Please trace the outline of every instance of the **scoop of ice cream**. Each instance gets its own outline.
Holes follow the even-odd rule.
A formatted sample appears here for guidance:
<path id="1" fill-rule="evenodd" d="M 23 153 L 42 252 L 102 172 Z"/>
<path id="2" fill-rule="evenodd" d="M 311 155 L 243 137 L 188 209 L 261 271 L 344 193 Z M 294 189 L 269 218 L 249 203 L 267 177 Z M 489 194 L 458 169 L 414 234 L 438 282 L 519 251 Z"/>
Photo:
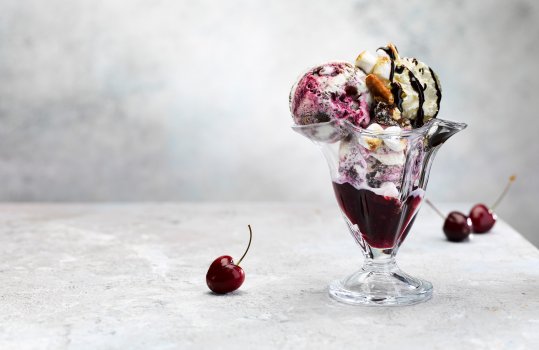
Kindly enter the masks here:
<path id="1" fill-rule="evenodd" d="M 367 75 L 374 75 L 384 84 L 386 89 L 394 96 L 390 104 L 388 101 L 375 100 L 372 108 L 373 112 L 371 116 L 374 121 L 386 125 L 399 125 L 406 128 L 412 127 L 417 128 L 436 116 L 439 110 L 441 97 L 441 86 L 437 76 L 430 67 L 414 58 L 401 58 L 395 46 L 390 44 L 377 50 L 377 56 L 367 52 L 362 52 L 356 60 L 355 65 Z"/>
<path id="2" fill-rule="evenodd" d="M 418 81 L 423 92 L 423 103 L 419 105 L 422 107 L 423 115 L 424 115 L 423 122 L 426 122 L 432 118 L 435 118 L 439 111 L 441 98 L 441 86 L 438 77 L 432 69 L 424 63 L 414 58 L 401 58 L 400 63 L 411 71 Z"/>
<path id="3" fill-rule="evenodd" d="M 311 69 L 301 77 L 293 87 L 290 94 L 290 109 L 296 124 L 303 125 L 325 122 L 337 119 L 346 119 L 358 126 L 365 127 L 370 123 L 369 106 L 369 93 L 365 83 L 365 73 L 349 63 L 341 62 L 322 64 Z"/>

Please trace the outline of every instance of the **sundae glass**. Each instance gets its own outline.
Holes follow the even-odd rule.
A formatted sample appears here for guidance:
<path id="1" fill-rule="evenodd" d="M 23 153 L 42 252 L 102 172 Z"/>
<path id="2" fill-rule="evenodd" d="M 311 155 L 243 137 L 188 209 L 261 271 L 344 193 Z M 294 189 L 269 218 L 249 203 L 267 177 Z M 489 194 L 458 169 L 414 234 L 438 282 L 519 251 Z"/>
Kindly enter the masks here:
<path id="1" fill-rule="evenodd" d="M 408 305 L 428 300 L 431 296 L 433 288 L 431 283 L 401 272 L 395 261 L 397 251 L 410 231 L 424 196 L 433 159 L 440 146 L 455 133 L 465 128 L 466 124 L 436 119 L 441 99 L 441 90 L 438 78 L 432 69 L 416 59 L 401 58 L 393 44 L 378 49 L 378 56 L 364 51 L 357 59 L 354 65 L 342 62 L 330 63 L 315 67 L 302 76 L 292 89 L 290 103 L 295 123 L 293 130 L 310 139 L 321 148 L 329 166 L 334 192 L 345 221 L 354 239 L 361 248 L 365 257 L 364 265 L 358 272 L 330 284 L 329 295 L 339 301 L 352 304 L 377 305 Z"/>

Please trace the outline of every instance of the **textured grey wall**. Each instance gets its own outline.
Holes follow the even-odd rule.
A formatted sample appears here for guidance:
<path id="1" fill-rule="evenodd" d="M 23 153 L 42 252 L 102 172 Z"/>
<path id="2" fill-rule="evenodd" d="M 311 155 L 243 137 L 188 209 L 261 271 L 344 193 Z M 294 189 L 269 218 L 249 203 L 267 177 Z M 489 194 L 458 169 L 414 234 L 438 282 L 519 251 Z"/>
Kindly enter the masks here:
<path id="1" fill-rule="evenodd" d="M 289 129 L 288 91 L 295 78 L 308 67 L 332 59 L 353 60 L 359 51 L 394 41 L 404 55 L 416 56 L 433 66 L 440 75 L 444 91 L 440 117 L 469 122 L 469 129 L 453 138 L 439 154 L 432 173 L 428 195 L 435 201 L 493 201 L 513 171 L 520 176 L 507 200 L 500 207 L 498 213 L 538 244 L 536 204 L 539 187 L 536 97 L 539 85 L 536 63 L 539 52 L 539 7 L 535 1 L 257 1 L 196 1 L 0 0 L 0 199 L 7 201 L 242 200 L 333 200 L 325 163 L 317 148 Z"/>

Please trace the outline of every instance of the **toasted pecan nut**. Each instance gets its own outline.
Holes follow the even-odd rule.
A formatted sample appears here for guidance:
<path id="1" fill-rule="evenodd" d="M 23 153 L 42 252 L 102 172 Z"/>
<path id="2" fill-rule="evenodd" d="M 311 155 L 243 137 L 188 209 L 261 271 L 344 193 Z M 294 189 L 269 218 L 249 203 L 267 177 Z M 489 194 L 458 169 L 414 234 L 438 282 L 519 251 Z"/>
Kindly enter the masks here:
<path id="1" fill-rule="evenodd" d="M 382 80 L 373 74 L 369 74 L 366 78 L 366 83 L 367 87 L 373 95 L 375 99 L 378 98 L 391 105 L 394 103 L 394 98 L 390 90 L 385 85 Z"/>

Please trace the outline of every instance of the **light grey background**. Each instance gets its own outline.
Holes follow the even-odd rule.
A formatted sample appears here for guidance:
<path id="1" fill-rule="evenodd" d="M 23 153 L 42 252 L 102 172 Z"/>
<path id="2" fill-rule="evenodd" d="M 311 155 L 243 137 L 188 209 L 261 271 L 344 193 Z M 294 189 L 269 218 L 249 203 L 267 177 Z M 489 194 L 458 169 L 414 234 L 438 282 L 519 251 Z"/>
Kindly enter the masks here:
<path id="1" fill-rule="evenodd" d="M 539 76 L 536 66 L 539 53 L 539 7 L 535 1 L 235 1 L 212 1 L 54 0 L 42 1 L 0 0 L 0 199 L 6 201 L 157 201 L 162 200 L 333 201 L 329 178 L 323 158 L 310 142 L 289 130 L 288 92 L 295 78 L 309 66 L 335 59 L 353 61 L 358 53 L 393 41 L 404 56 L 416 56 L 431 65 L 439 74 L 444 91 L 440 117 L 469 122 L 469 128 L 449 141 L 434 163 L 428 194 L 433 201 L 493 202 L 511 173 L 520 177 L 497 213 L 539 245 L 537 206 L 539 161 L 537 99 Z"/>

